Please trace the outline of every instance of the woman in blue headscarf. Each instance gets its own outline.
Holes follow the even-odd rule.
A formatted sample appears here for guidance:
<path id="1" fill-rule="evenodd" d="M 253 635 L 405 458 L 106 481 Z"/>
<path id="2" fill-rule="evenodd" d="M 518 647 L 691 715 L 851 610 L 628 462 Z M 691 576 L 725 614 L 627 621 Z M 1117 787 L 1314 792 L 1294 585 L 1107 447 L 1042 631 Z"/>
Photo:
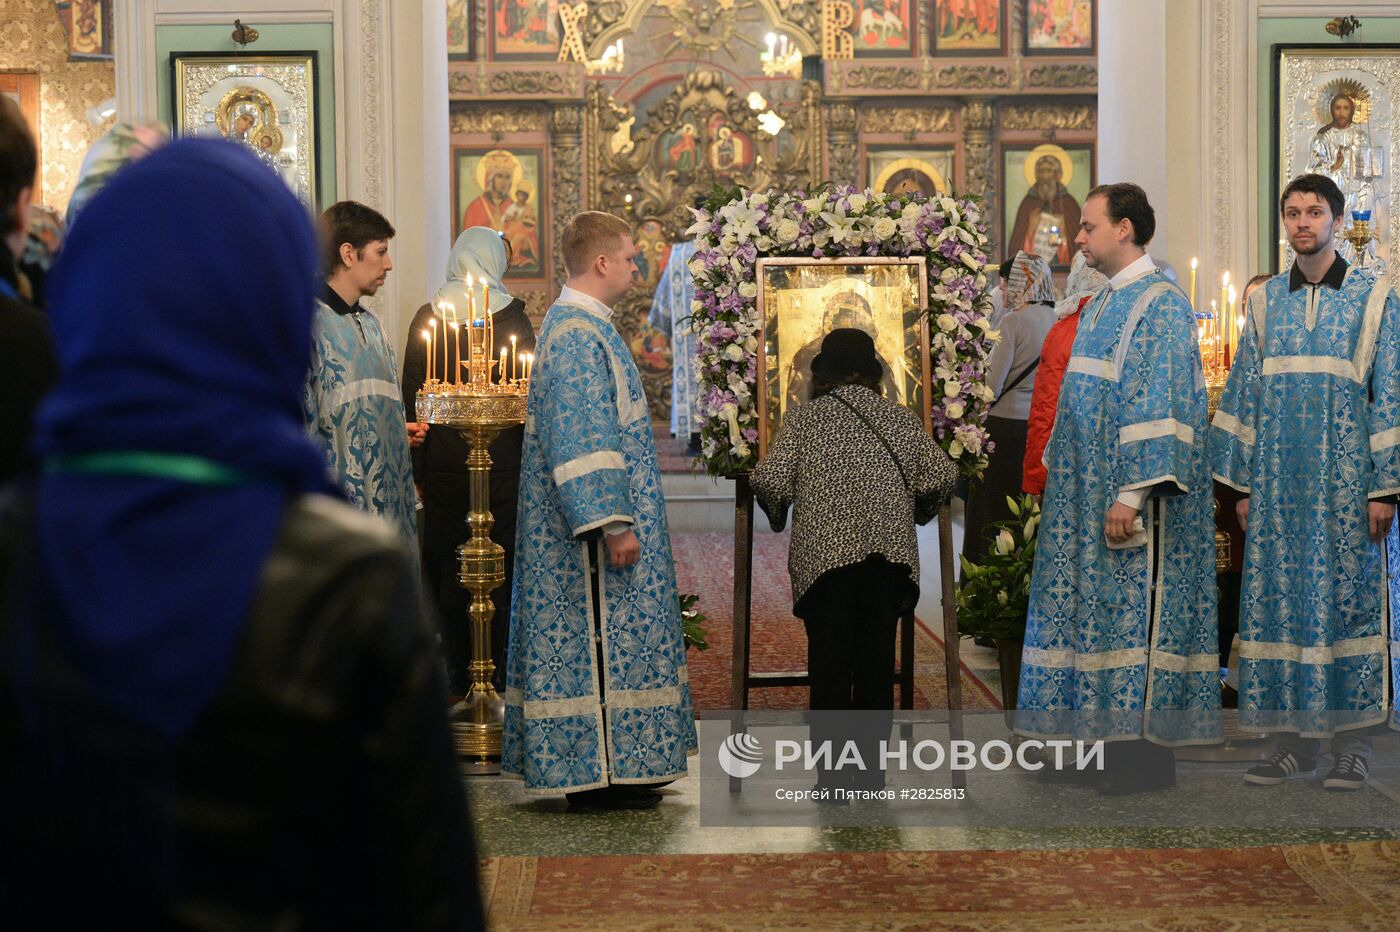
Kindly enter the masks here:
<path id="1" fill-rule="evenodd" d="M 457 430 L 431 427 L 423 444 L 412 451 L 414 474 L 424 505 L 423 565 L 426 590 L 438 609 L 443 629 L 451 691 L 455 695 L 465 694 L 471 682 L 468 666 L 471 658 L 470 626 L 467 614 L 472 595 L 457 582 L 458 560 L 454 550 L 471 535 L 466 519 L 470 509 L 469 481 L 465 463 L 470 448 Z M 449 257 L 444 294 L 458 295 L 470 275 L 479 307 L 483 284 L 487 285 L 497 353 L 514 345 L 518 354 L 534 353 L 536 335 L 521 299 L 512 296 L 502 281 L 510 263 L 510 243 L 490 227 L 467 228 L 458 237 Z M 496 607 L 491 626 L 491 650 L 498 688 L 503 688 L 510 605 L 523 425 L 504 430 L 491 446 L 490 501 L 494 522 L 490 537 L 505 550 L 505 583 L 491 594 Z M 416 395 L 426 379 L 426 361 L 420 338 L 434 312 L 432 301 L 420 307 L 411 325 L 404 360 L 402 385 L 405 407 L 412 417 Z M 449 343 L 450 365 L 456 365 L 455 347 Z M 459 313 L 466 313 L 459 298 L 456 302 Z M 523 363 L 515 372 L 523 374 Z"/>
<path id="2" fill-rule="evenodd" d="M 40 477 L 0 503 L 0 879 L 0 896 L 17 927 L 102 927 L 117 918 L 140 926 L 409 928 L 466 926 L 477 919 L 469 833 L 428 632 L 414 599 L 414 567 L 393 533 L 342 503 L 302 425 L 300 399 L 310 352 L 317 251 L 308 214 L 281 182 L 236 145 L 182 140 L 122 170 L 83 210 L 51 277 L 52 319 L 62 374 L 40 411 L 34 437 Z M 59 895 L 77 876 L 83 876 L 81 896 Z"/>

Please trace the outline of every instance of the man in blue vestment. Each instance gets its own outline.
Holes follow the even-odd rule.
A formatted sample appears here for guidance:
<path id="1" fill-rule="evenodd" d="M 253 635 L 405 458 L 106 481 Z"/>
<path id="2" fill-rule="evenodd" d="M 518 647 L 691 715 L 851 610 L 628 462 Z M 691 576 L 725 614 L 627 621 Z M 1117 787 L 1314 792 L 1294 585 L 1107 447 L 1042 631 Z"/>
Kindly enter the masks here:
<path id="1" fill-rule="evenodd" d="M 673 562 L 647 401 L 627 345 L 613 325 L 611 304 L 625 295 L 635 273 L 634 248 L 627 223 L 606 213 L 584 212 L 571 220 L 560 241 L 570 280 L 543 320 L 531 379 L 521 467 L 512 614 L 507 665 L 502 773 L 522 778 L 529 794 L 567 794 L 572 806 L 645 809 L 661 801 L 655 787 L 683 776 L 697 744 Z"/>
<path id="2" fill-rule="evenodd" d="M 1322 785 L 1333 790 L 1359 789 L 1366 783 L 1371 746 L 1364 729 L 1386 720 L 1396 676 L 1390 658 L 1383 542 L 1392 525 L 1400 482 L 1400 308 L 1390 287 L 1371 272 L 1347 264 L 1334 247 L 1344 216 L 1344 197 L 1331 178 L 1307 173 L 1287 184 L 1280 201 L 1284 229 L 1296 256 L 1295 264 L 1254 292 L 1249 303 L 1240 346 L 1211 432 L 1215 477 L 1243 493 L 1236 512 L 1246 533 L 1240 611 L 1239 715 L 1242 729 L 1283 733 L 1279 752 L 1244 774 L 1247 783 L 1270 786 L 1316 773 L 1320 738 L 1330 738 L 1334 762 Z"/>
<path id="3" fill-rule="evenodd" d="M 1158 270 L 1145 249 L 1155 230 L 1155 214 L 1140 186 L 1123 183 L 1095 187 L 1084 204 L 1077 242 L 1089 265 L 1109 278 L 1109 287 L 1084 308 L 1063 382 L 1055 427 L 1045 453 L 1048 479 L 1033 573 L 1016 730 L 1035 737 L 1106 741 L 1106 772 L 1098 780 L 1101 793 L 1126 793 L 1171 786 L 1175 781 L 1172 747 L 1221 740 L 1211 484 L 1206 448 L 1207 406 L 1194 317 L 1187 297 Z M 1088 775 L 1046 769 L 1046 779 L 1083 779 Z"/>
<path id="4" fill-rule="evenodd" d="M 408 422 L 399 388 L 398 371 L 391 348 L 376 317 L 359 304 L 360 298 L 375 295 L 393 266 L 387 252 L 395 230 L 381 214 L 357 202 L 345 201 L 328 208 L 320 218 L 326 280 L 315 315 L 313 353 L 305 393 L 305 414 L 311 435 L 317 440 L 341 488 L 352 503 L 393 523 L 409 547 L 417 549 L 416 499 L 409 448 L 422 443 L 427 426 Z"/>

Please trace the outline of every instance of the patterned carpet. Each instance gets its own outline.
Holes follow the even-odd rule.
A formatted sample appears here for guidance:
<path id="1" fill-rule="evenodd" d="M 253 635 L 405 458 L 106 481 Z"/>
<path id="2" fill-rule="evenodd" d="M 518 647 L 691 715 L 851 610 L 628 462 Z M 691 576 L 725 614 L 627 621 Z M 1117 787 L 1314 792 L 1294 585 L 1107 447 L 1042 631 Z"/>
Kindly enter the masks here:
<path id="1" fill-rule="evenodd" d="M 680 591 L 701 594 L 698 609 L 706 615 L 710 650 L 689 652 L 692 689 L 697 710 L 730 709 L 733 566 L 733 534 L 726 533 L 685 532 L 672 534 Z M 806 632 L 801 622 L 791 615 L 792 598 L 787 567 L 788 536 L 755 533 L 750 663 L 752 672 L 785 672 L 806 670 Z M 946 701 L 943 642 L 922 620 L 916 629 L 915 708 L 944 708 Z M 808 696 L 805 688 L 780 687 L 755 690 L 750 695 L 751 709 L 806 709 Z M 996 695 L 963 664 L 963 706 L 970 710 L 993 710 L 1001 708 Z"/>
<path id="2" fill-rule="evenodd" d="M 704 466 L 698 465 L 696 456 L 686 452 L 686 443 L 680 439 L 671 437 L 665 425 L 653 425 L 659 468 L 664 473 L 675 473 L 688 474 L 693 472 L 704 473 Z"/>
<path id="3" fill-rule="evenodd" d="M 497 930 L 792 930 L 921 929 L 1152 930 L 1395 929 L 1400 902 L 1400 841 L 1235 849 L 1132 849 L 733 855 L 675 855 L 560 858 L 504 857 L 482 863 L 491 927 Z"/>

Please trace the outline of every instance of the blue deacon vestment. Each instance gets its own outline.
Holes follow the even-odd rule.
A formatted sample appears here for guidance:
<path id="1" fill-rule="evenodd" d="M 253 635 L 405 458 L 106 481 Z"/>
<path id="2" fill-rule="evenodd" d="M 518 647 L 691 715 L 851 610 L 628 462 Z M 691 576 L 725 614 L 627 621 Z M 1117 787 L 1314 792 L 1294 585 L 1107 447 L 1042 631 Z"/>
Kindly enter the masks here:
<path id="1" fill-rule="evenodd" d="M 648 321 L 672 340 L 673 369 L 670 430 L 674 436 L 684 439 L 700 431 L 699 394 L 696 378 L 696 336 L 689 320 L 694 293 L 693 277 L 688 265 L 698 250 L 694 241 L 674 245 L 655 292 Z"/>
<path id="2" fill-rule="evenodd" d="M 543 321 L 530 387 L 521 470 L 511 628 L 506 683 L 502 772 L 525 779 L 526 792 L 545 794 L 587 790 L 608 785 L 658 783 L 684 776 L 697 740 L 673 562 L 651 424 L 642 382 L 626 345 L 610 321 L 611 310 L 593 298 L 566 288 Z M 587 536 L 615 522 L 629 522 L 641 545 L 640 561 L 627 569 L 613 569 L 603 557 L 599 589 L 602 642 L 595 650 Z"/>
<path id="3" fill-rule="evenodd" d="M 1048 477 L 1033 573 L 1019 693 L 1017 732 L 1044 738 L 1124 740 L 1143 738 L 1168 746 L 1209 743 L 1221 740 L 1211 478 L 1206 450 L 1207 401 L 1193 312 L 1181 290 L 1155 270 L 1124 282 L 1093 301 L 1082 315 L 1062 386 L 1056 422 L 1045 455 Z M 1147 543 L 1122 550 L 1108 547 L 1104 528 L 1107 512 L 1121 491 L 1153 489 L 1141 511 Z"/>
<path id="4" fill-rule="evenodd" d="M 338 483 L 351 503 L 390 522 L 415 551 L 417 545 L 416 502 L 404 409 L 394 356 L 376 316 L 364 310 L 340 315 L 318 300 L 314 323 L 313 355 L 303 400 L 309 432 L 320 447 Z"/>
<path id="5" fill-rule="evenodd" d="M 1290 293 L 1288 272 L 1272 278 L 1251 296 L 1242 339 L 1212 431 L 1215 477 L 1250 496 L 1240 607 L 1239 715 L 1241 728 L 1323 737 L 1385 720 L 1395 683 L 1383 554 L 1369 538 L 1367 500 L 1400 494 L 1400 318 L 1394 293 L 1369 272 L 1352 267 L 1338 289 L 1304 286 Z"/>

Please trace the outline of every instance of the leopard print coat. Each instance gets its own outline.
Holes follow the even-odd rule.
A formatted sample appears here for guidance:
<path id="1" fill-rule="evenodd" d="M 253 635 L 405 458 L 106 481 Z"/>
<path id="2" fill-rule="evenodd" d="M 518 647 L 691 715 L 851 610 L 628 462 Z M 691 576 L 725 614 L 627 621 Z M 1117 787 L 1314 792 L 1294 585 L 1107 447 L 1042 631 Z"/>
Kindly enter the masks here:
<path id="1" fill-rule="evenodd" d="M 794 509 L 789 564 L 794 606 L 822 574 L 877 554 L 906 567 L 916 588 L 919 582 L 919 559 L 915 525 L 929 522 L 951 493 L 958 474 L 955 465 L 911 411 L 860 385 L 845 385 L 820 398 L 792 409 L 767 455 L 750 476 L 750 486 L 776 532 L 785 526 L 789 505 Z M 903 469 L 903 476 L 891 456 L 891 450 Z M 884 437 L 889 450 L 871 430 Z"/>

